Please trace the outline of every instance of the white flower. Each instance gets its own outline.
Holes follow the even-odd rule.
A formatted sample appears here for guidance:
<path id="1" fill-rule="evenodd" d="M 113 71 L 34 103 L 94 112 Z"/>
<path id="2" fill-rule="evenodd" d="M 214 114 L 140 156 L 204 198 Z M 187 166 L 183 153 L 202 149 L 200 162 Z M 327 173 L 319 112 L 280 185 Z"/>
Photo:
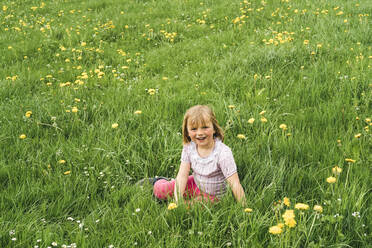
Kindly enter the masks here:
<path id="1" fill-rule="evenodd" d="M 152 233 L 152 231 L 148 231 L 148 235 L 151 235 Z"/>
<path id="2" fill-rule="evenodd" d="M 57 246 L 57 242 L 52 242 L 52 246 Z"/>
<path id="3" fill-rule="evenodd" d="M 14 237 L 15 238 L 10 239 L 13 241 L 16 241 L 18 239 Z"/>
<path id="4" fill-rule="evenodd" d="M 139 211 L 140 213 L 140 208 L 138 208 L 134 211 L 138 213 Z"/>
<path id="5" fill-rule="evenodd" d="M 68 217 L 67 220 L 73 221 L 75 220 L 71 217 Z"/>
<path id="6" fill-rule="evenodd" d="M 11 236 L 15 234 L 15 230 L 10 230 L 9 233 L 10 237 Z"/>
<path id="7" fill-rule="evenodd" d="M 198 231 L 198 235 L 202 235 L 203 233 L 204 232 Z"/>

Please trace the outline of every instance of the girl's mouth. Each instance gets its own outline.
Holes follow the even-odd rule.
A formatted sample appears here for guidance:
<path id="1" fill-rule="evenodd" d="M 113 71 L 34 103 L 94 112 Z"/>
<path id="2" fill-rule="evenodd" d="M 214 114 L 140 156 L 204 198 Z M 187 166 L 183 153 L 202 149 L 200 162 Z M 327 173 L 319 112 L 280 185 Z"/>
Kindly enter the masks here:
<path id="1" fill-rule="evenodd" d="M 195 139 L 199 140 L 205 140 L 207 138 L 205 137 L 199 137 Z"/>

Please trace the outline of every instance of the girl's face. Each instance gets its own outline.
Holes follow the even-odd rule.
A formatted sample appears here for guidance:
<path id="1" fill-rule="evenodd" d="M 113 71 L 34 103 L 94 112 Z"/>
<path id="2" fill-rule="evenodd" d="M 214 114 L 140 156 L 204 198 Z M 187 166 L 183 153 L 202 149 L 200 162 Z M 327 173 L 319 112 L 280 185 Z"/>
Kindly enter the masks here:
<path id="1" fill-rule="evenodd" d="M 189 136 L 194 143 L 199 147 L 197 148 L 205 148 L 205 149 L 213 147 L 214 143 L 214 138 L 215 130 L 211 121 L 206 121 L 202 124 L 203 123 L 195 124 L 191 124 L 191 123 L 187 125 L 187 128 Z"/>

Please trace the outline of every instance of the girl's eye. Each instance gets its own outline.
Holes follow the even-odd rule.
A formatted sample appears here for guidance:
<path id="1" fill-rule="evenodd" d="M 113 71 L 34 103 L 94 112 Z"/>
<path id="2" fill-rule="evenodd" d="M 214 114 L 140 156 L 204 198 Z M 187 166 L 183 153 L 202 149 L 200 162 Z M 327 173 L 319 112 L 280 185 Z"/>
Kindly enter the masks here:
<path id="1" fill-rule="evenodd" d="M 204 126 L 203 129 L 205 129 L 210 128 L 208 126 Z"/>

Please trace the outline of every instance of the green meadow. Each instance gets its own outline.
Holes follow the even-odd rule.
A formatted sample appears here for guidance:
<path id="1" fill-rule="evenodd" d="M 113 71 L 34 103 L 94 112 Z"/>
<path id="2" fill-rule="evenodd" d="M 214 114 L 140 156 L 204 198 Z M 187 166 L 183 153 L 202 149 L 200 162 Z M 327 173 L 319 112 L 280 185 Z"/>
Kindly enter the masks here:
<path id="1" fill-rule="evenodd" d="M 121 0 L 44 0 L 2 0 L 0 7 L 0 247 L 280 247 L 372 247 L 372 141 L 372 2 L 368 0 L 261 0 Z M 232 149 L 242 185 L 246 193 L 247 206 L 238 205 L 230 192 L 216 204 L 198 203 L 189 208 L 182 204 L 169 211 L 167 202 L 159 202 L 154 199 L 151 186 L 138 187 L 133 184 L 145 177 L 163 176 L 173 178 L 177 175 L 182 148 L 182 120 L 186 109 L 197 104 L 206 104 L 212 107 L 225 133 L 224 143 Z M 295 224 L 287 224 L 285 212 L 294 213 Z"/>

